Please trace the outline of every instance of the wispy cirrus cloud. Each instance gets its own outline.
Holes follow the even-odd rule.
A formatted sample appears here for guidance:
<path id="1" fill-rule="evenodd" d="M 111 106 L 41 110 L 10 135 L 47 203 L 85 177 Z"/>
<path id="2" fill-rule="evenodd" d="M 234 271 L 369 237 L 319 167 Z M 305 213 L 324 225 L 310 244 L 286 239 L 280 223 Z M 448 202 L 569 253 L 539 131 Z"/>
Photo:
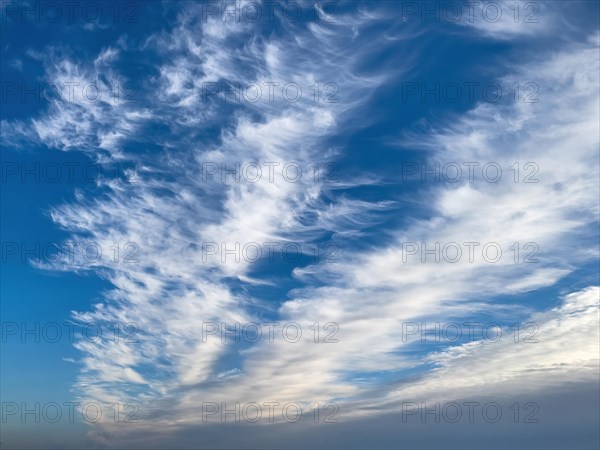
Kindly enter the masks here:
<path id="1" fill-rule="evenodd" d="M 232 352 L 217 336 L 203 343 L 199 332 L 203 322 L 245 323 L 259 320 L 256 307 L 267 302 L 232 290 L 227 283 L 228 276 L 252 283 L 250 262 L 202 258 L 202 242 L 301 242 L 309 245 L 329 231 L 340 231 L 366 220 L 361 212 L 382 207 L 376 203 L 343 199 L 339 205 L 321 198 L 325 187 L 311 172 L 292 183 L 279 170 L 272 181 L 266 177 L 257 182 L 221 181 L 218 173 L 206 181 L 203 162 L 217 161 L 230 167 L 237 163 L 264 161 L 281 168 L 291 162 L 307 171 L 314 162 L 326 163 L 336 151 L 330 151 L 325 140 L 337 132 L 345 116 L 352 113 L 385 78 L 360 76 L 360 55 L 371 50 L 375 44 L 365 40 L 358 52 L 344 49 L 346 42 L 358 39 L 353 29 L 377 25 L 367 16 L 356 16 L 348 23 L 289 26 L 281 31 L 281 36 L 259 37 L 246 24 L 221 28 L 210 21 L 201 28 L 189 26 L 197 13 L 194 7 L 184 9 L 172 34 L 162 34 L 146 42 L 167 61 L 160 66 L 158 79 L 148 81 L 168 97 L 137 106 L 127 113 L 109 109 L 97 115 L 76 102 L 65 109 L 58 107 L 36 121 L 39 137 L 49 146 L 68 149 L 80 144 L 84 148 L 119 148 L 119 157 L 139 160 L 137 183 L 112 181 L 104 186 L 111 194 L 98 198 L 77 197 L 77 202 L 52 208 L 52 219 L 66 229 L 107 249 L 113 242 L 132 243 L 139 247 L 139 262 L 126 266 L 115 263 L 108 255 L 93 264 L 54 263 L 53 268 L 97 271 L 116 287 L 93 311 L 74 315 L 79 322 L 109 323 L 115 320 L 139 325 L 135 343 L 81 342 L 75 346 L 84 353 L 78 391 L 82 398 L 103 401 L 126 397 L 147 404 L 146 413 L 152 415 L 151 403 L 175 402 L 185 409 L 186 398 L 179 393 L 219 379 L 228 380 L 222 374 L 239 372 L 236 367 L 223 371 L 218 362 Z M 264 96 L 259 103 L 239 103 L 215 100 L 209 105 L 200 95 L 208 82 L 272 84 L 279 86 L 294 82 L 305 93 L 299 101 Z M 138 146 L 154 139 L 165 150 L 148 158 L 115 144 L 124 140 L 130 147 L 138 134 L 167 119 L 168 133 L 147 137 Z M 344 101 L 318 102 L 308 94 L 310 85 L 331 81 L 344 97 Z M 205 146 L 196 137 L 200 128 L 209 127 L 233 113 L 234 120 L 222 125 L 218 136 Z M 111 142 L 98 133 L 104 120 L 123 119 L 121 135 Z M 322 208 L 327 209 L 327 220 L 299 221 L 304 217 Z M 117 59 L 117 51 L 100 55 L 95 62 L 104 64 Z M 82 70 L 67 62 L 62 64 L 71 76 Z M 75 121 L 90 133 L 61 126 Z M 243 47 L 224 54 L 222 45 L 230 45 Z M 167 422 L 178 422 L 176 413 Z"/>

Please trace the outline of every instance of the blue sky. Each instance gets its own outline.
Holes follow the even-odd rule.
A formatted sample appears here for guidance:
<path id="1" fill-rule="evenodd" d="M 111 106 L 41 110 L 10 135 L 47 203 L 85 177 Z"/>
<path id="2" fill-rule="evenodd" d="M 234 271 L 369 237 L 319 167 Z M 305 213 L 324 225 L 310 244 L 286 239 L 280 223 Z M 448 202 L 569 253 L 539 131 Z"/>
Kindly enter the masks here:
<path id="1" fill-rule="evenodd" d="M 16 448 L 597 448 L 599 409 L 598 285 L 599 9 L 595 1 L 474 2 L 295 2 L 109 1 L 64 3 L 1 1 L 1 198 L 2 446 Z M 496 422 L 478 412 L 470 422 L 466 402 L 498 405 L 503 417 Z M 257 403 L 265 414 L 255 423 L 243 409 Z M 81 411 L 96 404 L 104 414 L 96 422 Z M 286 420 L 286 404 L 303 411 L 298 421 Z M 454 423 L 445 413 L 458 404 L 464 417 Z M 122 417 L 134 410 L 135 422 L 114 419 L 115 403 Z M 61 420 L 49 420 L 51 405 L 60 404 Z M 275 402 L 273 421 L 266 420 L 267 402 Z M 65 402 L 74 402 L 74 419 L 67 418 Z M 258 326 L 264 334 L 240 333 Z M 333 410 L 336 423 L 324 421 Z M 272 341 L 268 330 L 278 322 Z"/>

